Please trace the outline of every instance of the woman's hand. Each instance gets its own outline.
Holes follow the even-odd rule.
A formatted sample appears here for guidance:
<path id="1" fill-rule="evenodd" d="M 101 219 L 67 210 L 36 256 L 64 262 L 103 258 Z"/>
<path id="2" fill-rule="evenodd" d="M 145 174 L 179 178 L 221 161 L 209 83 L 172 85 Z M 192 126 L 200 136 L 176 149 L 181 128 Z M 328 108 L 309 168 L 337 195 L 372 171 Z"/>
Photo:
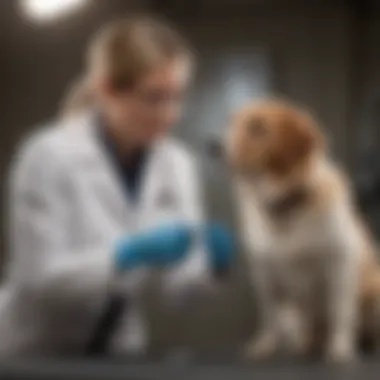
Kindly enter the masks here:
<path id="1" fill-rule="evenodd" d="M 121 271 L 143 266 L 156 267 L 162 267 L 174 264 L 178 262 L 184 258 L 188 252 L 193 242 L 194 230 L 191 226 L 183 222 L 171 222 L 138 233 L 132 236 L 126 236 L 122 238 L 117 242 L 115 259 L 117 268 Z"/>
<path id="2" fill-rule="evenodd" d="M 227 229 L 218 224 L 208 224 L 204 226 L 195 227 L 183 222 L 171 222 L 143 231 L 131 236 L 122 237 L 116 244 L 116 255 L 115 259 L 117 268 L 121 270 L 131 269 L 142 266 L 157 267 L 163 267 L 175 264 L 184 259 L 194 242 L 200 232 L 204 242 L 208 257 L 209 264 L 218 272 L 224 272 L 228 270 L 233 260 L 234 248 L 234 242 Z"/>
<path id="3" fill-rule="evenodd" d="M 190 249 L 190 254 L 182 264 L 172 270 L 166 272 L 163 283 L 163 293 L 165 296 L 165 301 L 171 310 L 181 311 L 185 313 L 193 308 L 199 302 L 206 301 L 215 296 L 225 289 L 222 285 L 226 285 L 231 276 L 230 269 L 234 265 L 236 249 L 234 239 L 229 229 L 218 223 L 204 223 L 194 226 L 195 239 L 194 249 Z"/>

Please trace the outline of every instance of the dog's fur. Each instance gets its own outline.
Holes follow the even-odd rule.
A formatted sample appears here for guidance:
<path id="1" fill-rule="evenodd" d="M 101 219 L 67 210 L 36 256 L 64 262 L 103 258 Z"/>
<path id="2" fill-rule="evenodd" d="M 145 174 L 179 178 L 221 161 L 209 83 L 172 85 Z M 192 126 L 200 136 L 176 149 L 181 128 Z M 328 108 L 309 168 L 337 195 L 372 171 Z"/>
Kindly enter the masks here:
<path id="1" fill-rule="evenodd" d="M 283 102 L 269 100 L 249 105 L 237 113 L 228 131 L 227 144 L 227 157 L 236 178 L 238 200 L 242 219 L 243 238 L 248 254 L 250 279 L 258 297 L 260 316 L 260 330 L 248 345 L 247 354 L 253 358 L 262 358 L 273 354 L 282 346 L 288 354 L 305 354 L 319 345 L 327 358 L 334 361 L 346 361 L 355 357 L 357 349 L 356 341 L 360 335 L 367 334 L 373 338 L 377 335 L 378 297 L 380 290 L 380 272 L 371 238 L 357 214 L 351 197 L 349 184 L 342 172 L 328 157 L 323 136 L 316 123 L 307 113 Z"/>

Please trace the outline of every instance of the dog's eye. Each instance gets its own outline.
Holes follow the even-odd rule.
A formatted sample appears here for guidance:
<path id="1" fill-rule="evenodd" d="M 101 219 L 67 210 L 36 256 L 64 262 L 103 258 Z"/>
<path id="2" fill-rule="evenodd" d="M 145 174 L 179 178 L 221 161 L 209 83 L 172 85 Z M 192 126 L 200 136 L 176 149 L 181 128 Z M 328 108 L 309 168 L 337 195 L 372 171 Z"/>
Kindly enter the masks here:
<path id="1" fill-rule="evenodd" d="M 259 119 L 254 119 L 256 120 L 252 120 L 249 124 L 249 131 L 251 135 L 252 136 L 256 138 L 259 137 L 264 137 L 267 133 L 267 129 L 264 121 Z"/>

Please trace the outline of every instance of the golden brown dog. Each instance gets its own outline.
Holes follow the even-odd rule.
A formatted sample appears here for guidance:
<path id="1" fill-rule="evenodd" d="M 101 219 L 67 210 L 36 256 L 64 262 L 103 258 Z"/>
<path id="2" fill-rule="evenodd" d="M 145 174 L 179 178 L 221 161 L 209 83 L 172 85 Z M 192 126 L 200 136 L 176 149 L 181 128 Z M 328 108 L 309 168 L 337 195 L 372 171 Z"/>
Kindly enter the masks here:
<path id="1" fill-rule="evenodd" d="M 350 193 L 350 187 L 342 172 L 328 157 L 323 136 L 316 123 L 307 113 L 283 102 L 275 101 L 264 101 L 246 107 L 239 112 L 228 131 L 227 146 L 228 160 L 236 175 L 237 195 L 242 222 L 243 238 L 248 252 L 250 277 L 259 302 L 260 320 L 260 330 L 248 346 L 248 355 L 253 358 L 262 358 L 274 354 L 281 346 L 287 353 L 304 354 L 321 341 L 323 351 L 327 358 L 334 361 L 348 361 L 356 356 L 356 339 L 363 333 L 373 336 L 377 335 L 378 304 L 377 299 L 380 292 L 380 273 L 371 239 L 357 215 Z"/>

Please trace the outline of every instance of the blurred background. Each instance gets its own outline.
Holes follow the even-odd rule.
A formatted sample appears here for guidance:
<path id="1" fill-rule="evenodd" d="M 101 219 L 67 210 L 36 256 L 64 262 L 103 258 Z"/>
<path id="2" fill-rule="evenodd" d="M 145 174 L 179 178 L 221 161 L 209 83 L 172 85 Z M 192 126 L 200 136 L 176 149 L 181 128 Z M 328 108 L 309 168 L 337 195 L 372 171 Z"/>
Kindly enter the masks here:
<path id="1" fill-rule="evenodd" d="M 37 125 L 55 118 L 66 89 L 81 72 L 86 45 L 94 31 L 105 22 L 133 11 L 150 11 L 164 15 L 174 22 L 195 47 L 200 59 L 195 82 L 190 92 L 185 116 L 175 132 L 196 149 L 204 163 L 205 193 L 210 217 L 215 217 L 235 226 L 235 217 L 223 166 L 212 154 L 216 144 L 227 124 L 229 114 L 248 99 L 273 94 L 282 95 L 307 107 L 317 116 L 329 138 L 332 152 L 350 174 L 363 201 L 364 213 L 376 232 L 380 232 L 380 209 L 376 194 L 380 197 L 380 163 L 377 157 L 380 137 L 380 1 L 372 0 L 120 0 L 93 0 L 39 1 L 41 7 L 27 8 L 20 0 L 1 0 L 0 5 L 0 121 L 1 128 L 0 151 L 0 170 L 2 191 L 5 195 L 7 167 L 16 144 Z M 233 280 L 211 304 L 204 305 L 179 326 L 160 317 L 165 313 L 154 299 L 149 302 L 147 308 L 152 308 L 152 328 L 156 347 L 185 343 L 197 347 L 232 346 L 246 339 L 253 326 L 254 312 L 251 307 L 242 263 L 234 273 Z M 74 6 L 70 13 L 65 7 Z"/>

